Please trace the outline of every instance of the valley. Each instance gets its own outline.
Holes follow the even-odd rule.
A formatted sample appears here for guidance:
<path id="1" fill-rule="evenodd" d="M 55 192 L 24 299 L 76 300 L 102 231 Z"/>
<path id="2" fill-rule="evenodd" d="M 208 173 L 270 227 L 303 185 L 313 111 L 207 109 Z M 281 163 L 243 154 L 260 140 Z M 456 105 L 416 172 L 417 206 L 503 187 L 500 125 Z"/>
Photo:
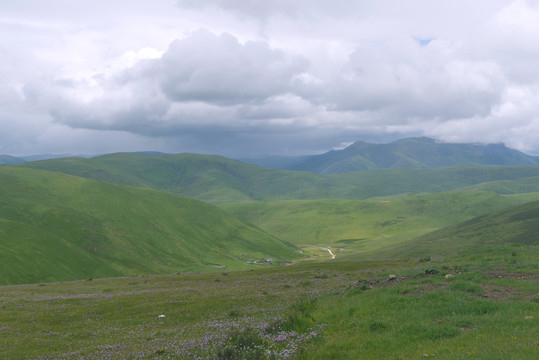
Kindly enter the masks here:
<path id="1" fill-rule="evenodd" d="M 216 156 L 189 154 L 168 155 L 162 154 L 118 153 L 89 158 L 64 158 L 25 162 L 6 157 L 0 171 L 0 351 L 12 359 L 90 359 L 115 358 L 180 359 L 338 359 L 347 358 L 530 359 L 539 354 L 536 325 L 539 314 L 539 181 L 539 165 L 472 164 L 438 160 L 447 167 L 374 168 L 361 171 L 321 172 L 274 169 Z M 317 159 L 337 157 L 339 163 L 323 165 L 342 170 L 343 154 L 331 154 Z M 511 159 L 534 160 L 509 151 Z M 425 142 L 430 149 L 433 143 L 414 139 L 412 148 Z M 453 155 L 465 150 L 453 147 Z"/>

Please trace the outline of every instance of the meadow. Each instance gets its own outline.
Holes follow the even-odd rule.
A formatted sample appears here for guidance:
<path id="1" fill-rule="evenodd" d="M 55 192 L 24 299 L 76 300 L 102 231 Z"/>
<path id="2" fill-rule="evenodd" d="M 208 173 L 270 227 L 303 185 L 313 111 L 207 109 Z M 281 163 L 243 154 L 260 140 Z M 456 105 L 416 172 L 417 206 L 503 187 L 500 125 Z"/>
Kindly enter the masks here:
<path id="1" fill-rule="evenodd" d="M 327 253 L 319 248 L 331 248 L 339 258 L 344 257 L 348 259 L 367 259 L 373 257 L 373 251 L 400 244 L 402 248 L 411 249 L 405 256 L 413 256 L 418 247 L 410 246 L 409 242 L 416 238 L 447 226 L 457 224 L 480 215 L 526 203 L 539 198 L 539 193 L 531 193 L 515 195 L 501 195 L 493 192 L 479 191 L 453 191 L 431 194 L 403 194 L 398 196 L 373 198 L 366 200 L 297 200 L 221 204 L 221 208 L 277 237 L 292 243 L 313 257 L 328 257 Z M 446 255 L 452 253 L 440 248 L 437 252 Z M 436 253 L 436 249 L 430 249 L 431 253 Z M 400 256 L 397 252 L 391 256 Z M 435 242 L 434 247 L 441 245 Z"/>
<path id="2" fill-rule="evenodd" d="M 539 355 L 538 321 L 539 317 L 539 269 L 536 260 L 539 253 L 537 246 L 503 246 L 494 251 L 477 251 L 470 257 L 450 257 L 442 259 L 313 262 L 281 267 L 258 267 L 245 271 L 225 271 L 213 273 L 186 273 L 26 285 L 13 285 L 0 287 L 0 351 L 6 359 L 364 359 L 424 359 L 534 359 Z"/>

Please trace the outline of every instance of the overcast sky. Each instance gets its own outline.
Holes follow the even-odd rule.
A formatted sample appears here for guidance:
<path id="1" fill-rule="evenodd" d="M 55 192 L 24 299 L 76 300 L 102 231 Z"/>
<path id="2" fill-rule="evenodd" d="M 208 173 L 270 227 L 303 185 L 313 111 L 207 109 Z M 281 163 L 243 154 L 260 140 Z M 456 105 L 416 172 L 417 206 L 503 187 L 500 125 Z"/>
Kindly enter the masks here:
<path id="1" fill-rule="evenodd" d="M 123 151 L 195 152 L 227 155 L 292 154 L 320 153 L 359 140 L 383 142 L 410 136 L 428 136 L 446 142 L 502 143 L 529 153 L 539 155 L 539 0 L 476 0 L 472 1 L 394 0 L 90 0 L 4 0 L 0 6 L 0 154 L 23 155 L 43 153 L 96 154 Z"/>

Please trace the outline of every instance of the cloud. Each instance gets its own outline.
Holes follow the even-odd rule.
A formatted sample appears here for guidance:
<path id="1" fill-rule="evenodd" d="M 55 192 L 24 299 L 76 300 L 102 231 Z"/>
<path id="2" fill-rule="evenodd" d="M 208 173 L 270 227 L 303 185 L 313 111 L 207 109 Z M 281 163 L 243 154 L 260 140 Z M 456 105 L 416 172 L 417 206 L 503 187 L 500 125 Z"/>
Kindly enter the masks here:
<path id="1" fill-rule="evenodd" d="M 226 0 L 159 2 L 152 6 L 120 0 L 108 8 L 104 0 L 84 4 L 82 9 L 53 0 L 46 9 L 9 3 L 0 19 L 0 48 L 6 55 L 0 59 L 0 111 L 4 128 L 19 129 L 2 136 L 4 146 L 30 148 L 32 143 L 46 145 L 66 136 L 65 147 L 76 146 L 68 140 L 70 130 L 80 144 L 91 144 L 91 137 L 101 133 L 112 142 L 116 133 L 118 150 L 129 147 L 127 140 L 163 151 L 191 151 L 225 153 L 292 151 L 298 153 L 328 150 L 341 143 L 364 139 L 393 139 L 398 136 L 427 135 L 443 140 L 501 142 L 539 153 L 534 136 L 539 135 L 539 68 L 536 64 L 539 53 L 539 2 L 530 0 L 477 0 L 472 3 L 386 0 L 367 2 L 304 0 L 292 1 Z"/>
<path id="2" fill-rule="evenodd" d="M 308 64 L 306 60 L 301 58 L 288 57 L 280 50 L 271 49 L 267 42 L 257 41 L 250 41 L 241 45 L 236 38 L 229 34 L 224 34 L 217 36 L 207 31 L 202 30 L 194 33 L 187 38 L 174 41 L 163 56 L 156 70 L 163 90 L 173 101 L 201 101 L 226 105 L 257 101 L 261 101 L 270 97 L 285 94 L 291 90 L 291 81 L 295 75 L 305 71 Z"/>
<path id="3" fill-rule="evenodd" d="M 452 50 L 450 45 L 441 40 L 433 40 L 428 46 L 423 46 L 409 39 L 395 44 L 388 44 L 384 46 L 364 46 L 357 49 L 352 55 L 338 76 L 329 81 L 327 99 L 331 101 L 331 107 L 335 110 L 370 112 L 376 117 L 388 123 L 403 122 L 408 119 L 443 120 L 489 114 L 493 106 L 500 100 L 504 85 L 504 75 L 496 63 L 489 61 L 473 61 L 461 56 L 458 50 Z"/>
<path id="4" fill-rule="evenodd" d="M 127 131 L 148 136 L 169 136 L 190 129 L 199 129 L 207 126 L 236 129 L 241 126 L 253 128 L 249 121 L 260 119 L 271 119 L 270 122 L 307 113 L 310 107 L 309 103 L 292 94 L 295 77 L 306 70 L 308 62 L 301 57 L 289 56 L 261 41 L 250 41 L 242 44 L 230 34 L 216 35 L 202 29 L 181 40 L 175 40 L 160 58 L 141 60 L 131 67 L 111 77 L 100 75 L 88 80 L 52 79 L 28 83 L 23 90 L 27 99 L 47 110 L 56 122 L 75 128 Z"/>

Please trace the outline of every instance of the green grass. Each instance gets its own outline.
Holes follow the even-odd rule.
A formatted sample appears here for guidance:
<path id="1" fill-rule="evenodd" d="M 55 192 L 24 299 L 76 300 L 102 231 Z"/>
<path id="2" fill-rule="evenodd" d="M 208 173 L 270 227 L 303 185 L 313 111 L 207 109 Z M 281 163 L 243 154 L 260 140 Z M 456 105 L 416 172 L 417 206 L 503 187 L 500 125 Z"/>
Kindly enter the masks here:
<path id="1" fill-rule="evenodd" d="M 246 268 L 246 260 L 273 259 L 273 264 L 297 257 L 294 247 L 232 216 L 212 205 L 168 193 L 104 183 L 61 174 L 21 168 L 1 167 L 0 172 L 0 198 L 0 284 L 69 280 L 98 277 L 183 271 L 197 271 L 213 269 L 215 265 L 231 268 Z"/>
<path id="2" fill-rule="evenodd" d="M 297 245 L 309 254 L 325 257 L 329 256 L 328 251 L 321 251 L 320 247 L 331 247 L 338 257 L 344 256 L 351 257 L 358 254 L 398 243 L 404 243 L 418 236 L 449 225 L 458 223 L 489 212 L 539 198 L 539 193 L 527 194 L 523 196 L 504 196 L 490 192 L 468 191 L 458 191 L 433 194 L 405 195 L 368 200 L 304 200 L 226 204 L 220 206 L 226 210 L 244 220 L 251 223 L 276 236 Z"/>
<path id="3" fill-rule="evenodd" d="M 250 271 L 146 276 L 51 284 L 0 287 L 0 351 L 8 359 L 58 358 L 79 359 L 123 358 L 164 359 L 192 359 L 196 356 L 213 359 L 413 359 L 427 356 L 439 359 L 533 359 L 539 355 L 536 324 L 539 317 L 538 284 L 536 280 L 539 269 L 507 264 L 503 255 L 484 252 L 471 261 L 463 257 L 451 257 L 425 263 L 398 261 L 380 261 L 308 263 Z M 528 253 L 539 255 L 539 249 L 535 246 L 527 249 Z M 426 275 L 425 269 L 438 269 L 438 274 Z M 388 280 L 388 274 L 396 274 L 396 280 Z"/>
<path id="4" fill-rule="evenodd" d="M 404 244 L 395 244 L 379 251 L 382 256 L 398 257 L 415 256 L 442 256 L 464 252 L 468 253 L 480 249 L 496 249 L 502 246 L 509 246 L 515 254 L 522 252 L 521 246 L 538 244 L 539 238 L 539 201 L 533 201 L 524 204 L 518 205 L 494 212 L 479 216 L 467 221 L 426 234 Z"/>

